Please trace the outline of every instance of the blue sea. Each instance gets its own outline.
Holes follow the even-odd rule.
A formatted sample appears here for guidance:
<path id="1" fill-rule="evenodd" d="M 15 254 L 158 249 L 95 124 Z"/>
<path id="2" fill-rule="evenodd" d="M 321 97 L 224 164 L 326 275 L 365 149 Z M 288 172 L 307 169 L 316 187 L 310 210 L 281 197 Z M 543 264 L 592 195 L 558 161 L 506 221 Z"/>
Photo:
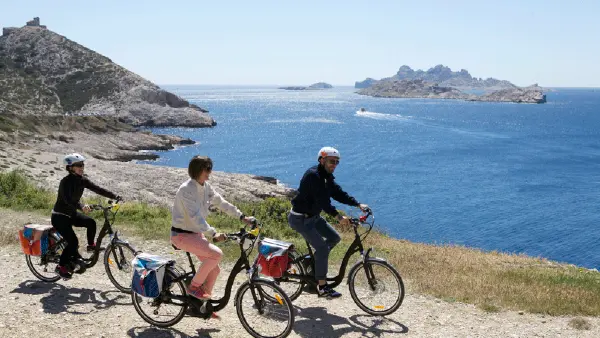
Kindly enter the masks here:
<path id="1" fill-rule="evenodd" d="M 196 140 L 199 144 L 158 153 L 160 158 L 152 164 L 184 167 L 195 154 L 209 155 L 215 162 L 215 170 L 277 177 L 285 185 L 296 188 L 305 170 L 316 163 L 317 151 L 324 146 L 333 146 L 340 150 L 342 157 L 335 174 L 338 183 L 361 202 L 374 208 L 377 223 L 392 236 L 424 243 L 449 243 L 484 249 L 538 256 L 598 269 L 600 262 L 600 89 L 554 89 L 547 93 L 548 104 L 523 104 L 467 102 L 451 100 L 409 99 L 383 99 L 357 95 L 351 87 L 322 91 L 286 91 L 273 88 L 245 87 L 164 86 L 169 90 L 208 110 L 218 123 L 217 127 L 201 129 L 153 128 L 154 132 L 181 135 Z M 356 214 L 355 210 L 336 204 L 342 209 Z M 368 112 L 358 112 L 363 106 Z"/>

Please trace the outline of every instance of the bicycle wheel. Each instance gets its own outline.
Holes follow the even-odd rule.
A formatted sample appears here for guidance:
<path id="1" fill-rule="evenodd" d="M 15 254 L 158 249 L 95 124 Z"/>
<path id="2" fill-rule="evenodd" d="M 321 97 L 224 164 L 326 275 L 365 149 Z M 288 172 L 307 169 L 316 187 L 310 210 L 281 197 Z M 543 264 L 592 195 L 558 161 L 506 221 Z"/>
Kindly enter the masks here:
<path id="1" fill-rule="evenodd" d="M 271 281 L 260 279 L 249 281 L 245 281 L 238 290 L 235 297 L 235 304 L 238 317 L 246 330 L 254 337 L 284 337 L 288 336 L 292 329 L 295 319 L 294 310 L 291 301 L 281 288 Z M 274 302 L 266 298 L 265 293 L 277 300 Z M 267 323 L 258 323 L 262 318 Z"/>
<path id="2" fill-rule="evenodd" d="M 66 242 L 61 240 L 54 232 L 49 235 L 51 237 L 50 242 L 50 247 L 47 253 L 42 256 L 37 256 L 25 255 L 26 262 L 28 267 L 33 274 L 35 276 L 42 281 L 47 282 L 56 282 L 61 278 L 55 270 L 58 265 L 61 253 L 66 246 Z"/>
<path id="3" fill-rule="evenodd" d="M 364 311 L 369 314 L 379 316 L 389 315 L 397 310 L 402 303 L 405 293 L 403 281 L 398 271 L 386 261 L 372 259 L 368 259 L 365 263 L 361 263 L 353 267 L 349 274 L 349 289 L 351 296 L 356 304 Z"/>
<path id="4" fill-rule="evenodd" d="M 132 301 L 136 311 L 144 320 L 150 324 L 160 327 L 168 327 L 177 324 L 185 315 L 188 305 L 185 301 L 173 299 L 172 296 L 186 297 L 187 296 L 185 287 L 182 281 L 173 283 L 169 281 L 180 276 L 177 272 L 169 268 L 166 272 L 167 276 L 165 279 L 163 289 L 159 297 L 155 298 L 145 298 L 131 290 Z"/>
<path id="5" fill-rule="evenodd" d="M 121 243 L 117 243 L 115 244 L 111 244 L 106 248 L 104 256 L 104 264 L 106 272 L 110 280 L 117 289 L 123 292 L 131 292 L 131 281 L 132 267 L 131 262 L 135 257 L 135 252 L 133 248 L 128 245 Z"/>

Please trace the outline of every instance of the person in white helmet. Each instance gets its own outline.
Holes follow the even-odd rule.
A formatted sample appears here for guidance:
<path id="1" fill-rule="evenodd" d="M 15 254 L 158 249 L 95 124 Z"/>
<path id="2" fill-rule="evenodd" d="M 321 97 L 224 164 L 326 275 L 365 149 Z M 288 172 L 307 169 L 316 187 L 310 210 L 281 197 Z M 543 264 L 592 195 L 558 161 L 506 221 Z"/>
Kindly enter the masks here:
<path id="1" fill-rule="evenodd" d="M 337 149 L 330 147 L 323 147 L 318 154 L 318 165 L 312 167 L 307 170 L 301 179 L 297 195 L 291 200 L 292 208 L 287 219 L 290 227 L 299 232 L 314 249 L 315 263 L 315 278 L 318 283 L 318 295 L 335 298 L 342 295 L 327 284 L 328 259 L 330 251 L 341 239 L 337 231 L 320 215 L 321 211 L 337 218 L 340 224 L 347 225 L 349 221 L 347 217 L 341 215 L 331 203 L 331 198 L 341 203 L 358 207 L 362 210 L 368 208 L 367 204 L 362 204 L 343 190 L 335 181 L 333 174 L 340 161 L 340 154 Z"/>
<path id="2" fill-rule="evenodd" d="M 85 157 L 77 153 L 73 153 L 65 156 L 63 162 L 68 173 L 61 181 L 59 186 L 57 199 L 52 211 L 51 221 L 52 225 L 66 241 L 67 245 L 60 257 L 59 264 L 55 270 L 62 278 L 67 279 L 71 278 L 73 272 L 72 263 L 76 263 L 81 266 L 86 265 L 78 251 L 79 242 L 72 226 L 81 227 L 85 227 L 87 232 L 88 251 L 94 251 L 96 247 L 94 241 L 96 230 L 96 220 L 76 211 L 81 209 L 85 214 L 91 210 L 88 205 L 83 205 L 80 201 L 85 188 L 105 197 L 117 200 L 123 200 L 120 196 L 98 186 L 83 176 Z M 82 268 L 80 272 L 85 271 Z"/>

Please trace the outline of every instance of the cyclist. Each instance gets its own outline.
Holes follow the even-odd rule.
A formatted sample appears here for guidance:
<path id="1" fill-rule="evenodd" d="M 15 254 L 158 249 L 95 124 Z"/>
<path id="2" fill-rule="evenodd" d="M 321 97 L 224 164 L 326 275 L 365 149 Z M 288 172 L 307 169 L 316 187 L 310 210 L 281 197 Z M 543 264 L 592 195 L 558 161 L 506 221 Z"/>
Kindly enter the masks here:
<path id="1" fill-rule="evenodd" d="M 98 186 L 89 180 L 84 174 L 84 165 L 85 157 L 77 153 L 73 153 L 65 156 L 63 162 L 68 173 L 60 182 L 57 199 L 53 208 L 51 218 L 51 224 L 65 240 L 67 244 L 60 257 L 59 265 L 56 267 L 56 271 L 62 278 L 67 279 L 71 278 L 74 270 L 74 265 L 79 265 L 79 272 L 83 272 L 86 265 L 78 250 L 79 241 L 72 227 L 85 227 L 87 234 L 87 251 L 93 251 L 97 248 L 94 240 L 96 229 L 96 224 L 95 220 L 77 211 L 82 210 L 85 214 L 91 210 L 89 206 L 81 203 L 80 200 L 86 188 L 96 193 L 105 197 L 121 201 L 121 197 L 109 191 Z"/>
<path id="2" fill-rule="evenodd" d="M 341 203 L 358 207 L 364 211 L 369 206 L 360 203 L 341 188 L 335 181 L 333 173 L 339 163 L 340 157 L 339 151 L 331 147 L 323 147 L 318 154 L 318 165 L 309 168 L 304 174 L 300 182 L 298 193 L 292 200 L 292 208 L 288 217 L 289 226 L 302 235 L 307 242 L 314 248 L 315 266 L 315 278 L 318 284 L 317 295 L 334 298 L 342 295 L 327 284 L 328 258 L 331 250 L 341 239 L 337 231 L 320 215 L 321 211 L 337 218 L 341 225 L 349 225 L 349 220 L 346 216 L 342 216 L 331 203 L 330 197 Z"/>
<path id="3" fill-rule="evenodd" d="M 189 179 L 180 186 L 176 194 L 173 206 L 172 216 L 171 243 L 180 249 L 195 254 L 202 263 L 188 288 L 188 294 L 196 298 L 205 300 L 211 298 L 211 293 L 220 270 L 219 264 L 223 255 L 221 249 L 209 242 L 209 238 L 218 243 L 226 239 L 225 234 L 219 233 L 208 223 L 206 219 L 209 213 L 209 206 L 214 206 L 231 216 L 241 220 L 248 224 L 252 224 L 254 217 L 247 217 L 236 207 L 224 199 L 212 186 L 208 181 L 212 171 L 213 163 L 209 157 L 194 156 L 189 163 L 188 168 Z"/>

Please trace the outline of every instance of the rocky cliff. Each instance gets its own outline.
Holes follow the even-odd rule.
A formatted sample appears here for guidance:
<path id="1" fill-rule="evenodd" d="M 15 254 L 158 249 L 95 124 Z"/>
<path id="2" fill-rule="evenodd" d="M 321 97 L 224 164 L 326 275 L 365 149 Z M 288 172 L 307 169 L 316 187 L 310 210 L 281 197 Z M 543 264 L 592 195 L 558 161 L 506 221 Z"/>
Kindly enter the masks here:
<path id="1" fill-rule="evenodd" d="M 173 126 L 206 127 L 214 126 L 215 122 L 205 110 L 169 92 L 163 90 L 153 83 L 114 63 L 110 59 L 56 33 L 39 24 L 39 17 L 20 28 L 5 28 L 0 39 L 0 113 L 9 113 L 19 115 L 79 115 L 111 116 L 134 126 Z"/>

